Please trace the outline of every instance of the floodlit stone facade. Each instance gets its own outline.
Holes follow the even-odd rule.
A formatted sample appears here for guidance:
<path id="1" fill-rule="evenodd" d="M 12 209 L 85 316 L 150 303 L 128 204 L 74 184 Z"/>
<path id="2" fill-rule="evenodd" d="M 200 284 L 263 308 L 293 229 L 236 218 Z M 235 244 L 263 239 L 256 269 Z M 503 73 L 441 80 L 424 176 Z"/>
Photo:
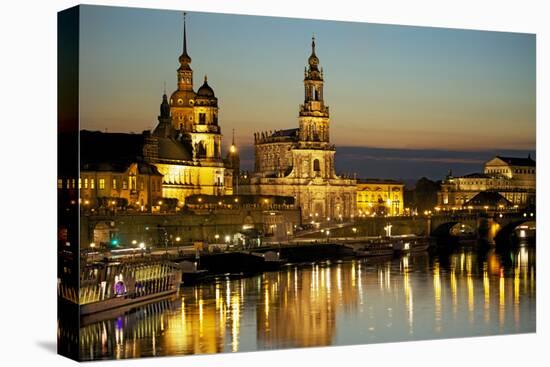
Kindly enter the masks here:
<path id="1" fill-rule="evenodd" d="M 187 197 L 197 194 L 216 195 L 232 194 L 233 170 L 226 170 L 221 151 L 222 136 L 220 127 L 218 123 L 218 100 L 208 83 L 206 75 L 202 86 L 195 92 L 193 88 L 193 71 L 190 66 L 192 58 L 188 55 L 186 32 L 184 20 L 183 51 L 179 59 L 180 66 L 177 71 L 177 88 L 169 98 L 164 94 L 160 109 L 159 122 L 157 126 L 147 138 L 144 154 L 147 161 L 155 165 L 163 176 L 162 191 L 162 197 L 177 198 L 181 206 Z"/>
<path id="2" fill-rule="evenodd" d="M 356 210 L 356 179 L 337 176 L 335 172 L 335 146 L 330 144 L 329 131 L 329 107 L 325 104 L 323 95 L 324 81 L 323 69 L 319 67 L 319 60 L 315 53 L 315 40 L 312 39 L 312 52 L 309 58 L 304 77 L 304 102 L 300 107 L 298 121 L 300 127 L 292 129 L 255 133 L 255 172 L 244 180 L 240 187 L 241 193 L 268 195 L 293 196 L 301 210 L 303 221 L 324 222 L 341 221 L 354 217 Z"/>
<path id="3" fill-rule="evenodd" d="M 404 211 L 404 200 L 403 196 L 404 188 L 404 184 L 394 180 L 370 179 L 363 179 L 357 181 L 357 208 L 359 217 L 376 216 L 395 216 L 402 215 Z"/>
<path id="4" fill-rule="evenodd" d="M 484 173 L 475 173 L 455 178 L 451 173 L 442 181 L 441 190 L 438 194 L 438 207 L 443 210 L 455 210 L 472 208 L 477 205 L 471 200 L 481 192 L 494 192 L 500 194 L 510 204 L 498 204 L 502 206 L 512 206 L 518 208 L 522 208 L 535 204 L 536 188 L 536 163 L 531 157 L 523 158 L 497 156 L 484 164 Z M 490 206 L 489 203 L 482 206 Z"/>

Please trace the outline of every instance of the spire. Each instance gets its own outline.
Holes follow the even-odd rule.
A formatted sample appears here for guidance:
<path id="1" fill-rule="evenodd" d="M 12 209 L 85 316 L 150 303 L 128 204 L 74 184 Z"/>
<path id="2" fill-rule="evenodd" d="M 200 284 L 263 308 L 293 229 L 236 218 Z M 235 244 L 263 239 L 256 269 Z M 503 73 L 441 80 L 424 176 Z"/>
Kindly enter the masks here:
<path id="1" fill-rule="evenodd" d="M 184 12 L 183 15 L 183 51 L 180 57 L 179 58 L 180 64 L 182 64 L 182 66 L 187 65 L 191 63 L 191 57 L 188 55 L 187 48 L 186 25 L 186 12 Z"/>
<path id="2" fill-rule="evenodd" d="M 315 43 L 315 37 L 313 34 L 312 39 L 312 41 L 311 45 L 312 49 L 311 54 L 308 59 L 309 69 L 309 71 L 318 71 L 318 67 L 319 61 L 318 57 L 316 56 L 315 49 L 316 44 Z"/>
<path id="3" fill-rule="evenodd" d="M 170 105 L 169 105 L 166 93 L 165 91 L 162 97 L 162 102 L 160 106 L 160 114 L 159 118 L 164 118 L 164 119 L 168 118 L 169 120 L 170 116 Z"/>
<path id="4" fill-rule="evenodd" d="M 235 154 L 237 150 L 235 144 L 235 129 L 233 129 L 232 132 L 232 143 L 230 147 L 230 155 L 233 154 Z"/>
<path id="5" fill-rule="evenodd" d="M 186 33 L 186 12 L 184 12 L 183 15 L 183 51 L 184 54 L 187 54 L 187 50 Z"/>

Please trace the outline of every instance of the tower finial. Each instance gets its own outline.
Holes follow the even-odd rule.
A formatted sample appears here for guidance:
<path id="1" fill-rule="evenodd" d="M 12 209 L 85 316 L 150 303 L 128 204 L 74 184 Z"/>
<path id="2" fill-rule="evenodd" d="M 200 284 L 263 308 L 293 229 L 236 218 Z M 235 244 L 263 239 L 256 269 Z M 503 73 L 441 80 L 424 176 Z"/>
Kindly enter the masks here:
<path id="1" fill-rule="evenodd" d="M 207 74 L 205 74 L 204 78 L 204 82 L 206 85 L 207 81 Z"/>
<path id="2" fill-rule="evenodd" d="M 235 130 L 233 127 L 232 132 L 232 144 L 234 147 L 235 143 Z"/>
<path id="3" fill-rule="evenodd" d="M 163 86 L 163 94 L 166 95 L 166 81 L 164 81 Z"/>
<path id="4" fill-rule="evenodd" d="M 184 12 L 183 15 L 183 23 L 184 28 L 183 41 L 183 52 L 186 56 L 187 54 L 187 50 L 186 33 L 186 12 Z"/>
<path id="5" fill-rule="evenodd" d="M 183 15 L 183 49 L 182 54 L 179 58 L 179 60 L 182 65 L 186 65 L 191 63 L 191 59 L 187 51 L 187 47 L 186 26 L 186 12 L 184 12 Z"/>
<path id="6" fill-rule="evenodd" d="M 313 32 L 312 37 L 312 52 L 314 55 L 315 51 L 315 35 Z"/>

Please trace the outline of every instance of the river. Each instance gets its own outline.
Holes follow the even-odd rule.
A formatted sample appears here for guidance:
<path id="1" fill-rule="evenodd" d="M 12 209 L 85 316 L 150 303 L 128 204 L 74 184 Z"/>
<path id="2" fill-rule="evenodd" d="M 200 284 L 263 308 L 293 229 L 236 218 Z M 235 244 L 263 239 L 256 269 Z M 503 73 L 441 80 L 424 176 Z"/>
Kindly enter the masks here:
<path id="1" fill-rule="evenodd" d="M 282 270 L 239 279 L 228 279 L 221 277 L 214 282 L 181 288 L 177 297 L 139 308 L 116 318 L 82 326 L 80 330 L 80 351 L 82 360 L 114 359 L 155 356 L 247 351 L 318 346 L 362 344 L 414 340 L 535 332 L 536 323 L 535 252 L 534 248 L 521 248 L 498 253 L 493 250 L 481 252 L 463 249 L 450 254 L 420 254 L 385 260 L 360 259 L 285 266 Z"/>

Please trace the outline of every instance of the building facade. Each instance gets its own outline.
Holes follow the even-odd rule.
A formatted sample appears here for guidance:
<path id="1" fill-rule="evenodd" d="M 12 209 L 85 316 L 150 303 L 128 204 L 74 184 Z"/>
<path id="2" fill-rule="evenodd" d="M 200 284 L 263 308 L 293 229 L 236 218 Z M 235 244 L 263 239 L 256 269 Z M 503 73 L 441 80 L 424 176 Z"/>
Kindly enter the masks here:
<path id="1" fill-rule="evenodd" d="M 403 215 L 404 209 L 404 184 L 394 180 L 370 179 L 361 179 L 357 181 L 357 212 L 359 217 L 376 216 L 394 216 Z"/>
<path id="2" fill-rule="evenodd" d="M 218 123 L 218 100 L 206 77 L 201 87 L 195 92 L 193 86 L 193 71 L 190 66 L 191 60 L 187 50 L 187 40 L 185 18 L 184 19 L 183 44 L 183 51 L 179 58 L 180 65 L 177 71 L 177 88 L 171 95 L 169 100 L 165 92 L 162 101 L 157 126 L 147 137 L 146 147 L 144 148 L 146 160 L 155 165 L 163 176 L 163 184 L 162 193 L 163 197 L 178 199 L 180 205 L 184 205 L 186 197 L 197 194 L 215 195 L 232 194 L 232 176 L 231 171 L 227 172 L 221 152 L 222 136 L 220 127 Z"/>
<path id="3" fill-rule="evenodd" d="M 81 173 L 78 183 L 80 194 L 81 204 L 84 208 L 91 207 L 102 207 L 106 208 L 125 207 L 130 207 L 139 211 L 146 211 L 157 205 L 162 196 L 162 176 L 154 166 L 146 163 L 141 163 L 133 162 L 126 165 L 114 165 L 110 164 L 94 165 L 83 165 L 81 169 Z"/>
<path id="4" fill-rule="evenodd" d="M 442 181 L 441 190 L 438 194 L 438 207 L 442 210 L 455 210 L 472 208 L 478 206 L 478 200 L 472 200 L 481 192 L 496 192 L 507 201 L 500 201 L 500 206 L 511 206 L 517 208 L 522 208 L 535 204 L 536 188 L 536 163 L 531 157 L 523 158 L 497 156 L 484 164 L 484 172 L 455 177 L 451 173 Z"/>
<path id="5" fill-rule="evenodd" d="M 304 103 L 300 106 L 298 119 L 299 127 L 292 129 L 255 133 L 255 171 L 241 186 L 242 193 L 262 195 L 293 196 L 301 209 L 303 221 L 319 222 L 344 220 L 354 217 L 356 210 L 356 179 L 338 177 L 335 172 L 335 146 L 330 143 L 329 128 L 329 108 L 324 101 L 324 75 L 315 52 L 315 39 L 312 39 L 312 50 L 304 76 Z"/>

